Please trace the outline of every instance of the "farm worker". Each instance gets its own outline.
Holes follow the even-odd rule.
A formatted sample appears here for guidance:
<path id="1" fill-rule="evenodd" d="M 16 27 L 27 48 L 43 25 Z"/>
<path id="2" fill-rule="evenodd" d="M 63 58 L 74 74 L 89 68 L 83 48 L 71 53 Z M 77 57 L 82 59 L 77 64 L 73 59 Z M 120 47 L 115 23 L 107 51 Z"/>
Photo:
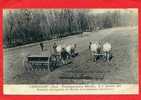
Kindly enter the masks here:
<path id="1" fill-rule="evenodd" d="M 91 47 L 92 42 L 89 42 L 89 49 L 90 51 Z"/>
<path id="2" fill-rule="evenodd" d="M 69 56 L 68 52 L 64 49 L 66 48 L 62 48 L 61 56 L 63 64 L 66 64 L 67 57 Z"/>
<path id="3" fill-rule="evenodd" d="M 77 48 L 77 44 L 75 43 L 72 49 L 72 53 L 74 57 L 77 55 L 78 55 L 78 53 L 76 49 Z"/>
<path id="4" fill-rule="evenodd" d="M 57 44 L 55 42 L 53 45 L 53 51 L 55 55 L 57 52 L 56 47 L 57 49 Z"/>
<path id="5" fill-rule="evenodd" d="M 41 41 L 40 45 L 42 52 L 44 47 L 44 46 L 42 42 Z"/>
<path id="6" fill-rule="evenodd" d="M 101 51 L 101 41 L 98 41 L 97 43 L 98 47 L 98 51 L 96 52 L 100 53 Z"/>

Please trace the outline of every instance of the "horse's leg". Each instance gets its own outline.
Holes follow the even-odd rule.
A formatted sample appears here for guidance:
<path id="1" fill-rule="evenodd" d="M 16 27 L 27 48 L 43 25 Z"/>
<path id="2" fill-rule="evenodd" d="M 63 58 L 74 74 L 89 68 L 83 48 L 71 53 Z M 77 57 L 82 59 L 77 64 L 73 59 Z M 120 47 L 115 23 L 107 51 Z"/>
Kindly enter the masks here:
<path id="1" fill-rule="evenodd" d="M 91 51 L 91 58 L 93 62 L 95 61 L 95 57 L 94 52 Z"/>
<path id="2" fill-rule="evenodd" d="M 106 54 L 105 51 L 103 57 L 104 61 L 106 61 Z"/>
<path id="3" fill-rule="evenodd" d="M 109 63 L 110 61 L 110 52 L 107 52 L 107 59 Z"/>
<path id="4" fill-rule="evenodd" d="M 95 52 L 93 56 L 94 56 L 94 62 L 98 61 L 97 60 L 97 56 L 95 54 L 97 53 Z"/>
<path id="5" fill-rule="evenodd" d="M 95 54 L 95 63 L 97 60 L 97 56 Z"/>

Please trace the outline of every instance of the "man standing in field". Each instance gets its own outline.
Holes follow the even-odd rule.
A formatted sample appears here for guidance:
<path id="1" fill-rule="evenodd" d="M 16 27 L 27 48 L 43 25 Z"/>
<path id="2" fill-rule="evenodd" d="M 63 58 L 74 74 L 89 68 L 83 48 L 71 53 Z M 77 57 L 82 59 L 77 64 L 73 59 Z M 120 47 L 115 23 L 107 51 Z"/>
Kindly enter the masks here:
<path id="1" fill-rule="evenodd" d="M 56 54 L 57 53 L 56 48 L 57 48 L 57 44 L 55 42 L 53 45 L 53 54 Z"/>
<path id="2" fill-rule="evenodd" d="M 40 45 L 42 52 L 44 47 L 44 46 L 42 42 L 41 41 Z"/>

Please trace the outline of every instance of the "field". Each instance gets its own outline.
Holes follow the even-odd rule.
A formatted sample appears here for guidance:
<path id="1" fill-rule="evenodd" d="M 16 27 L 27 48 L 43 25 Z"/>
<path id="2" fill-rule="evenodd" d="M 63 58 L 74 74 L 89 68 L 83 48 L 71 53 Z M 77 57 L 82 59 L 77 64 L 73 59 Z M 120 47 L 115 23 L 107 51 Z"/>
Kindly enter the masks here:
<path id="1" fill-rule="evenodd" d="M 138 28 L 136 27 L 116 27 L 118 28 L 113 28 L 101 30 L 96 32 L 84 32 L 83 35 L 79 35 L 71 36 L 64 38 L 61 41 L 57 41 L 58 44 L 66 44 L 77 43 L 77 51 L 79 52 L 79 56 L 73 59 L 73 63 L 58 68 L 51 72 L 46 71 L 42 72 L 25 72 L 23 65 L 23 60 L 27 54 L 36 54 L 41 53 L 39 43 L 36 43 L 14 48 L 4 49 L 4 83 L 7 84 L 64 84 L 91 83 L 137 83 L 138 81 Z M 90 58 L 90 51 L 89 53 L 88 47 L 89 41 L 95 41 L 97 40 L 101 40 L 103 44 L 105 41 L 109 41 L 112 45 L 112 50 L 113 58 L 110 63 L 105 62 L 102 60 L 98 60 L 97 62 L 93 62 Z M 44 41 L 45 47 L 45 51 L 43 52 L 49 53 L 49 49 L 50 45 L 56 40 L 52 40 L 50 41 Z M 100 80 L 96 78 L 101 77 L 103 78 Z"/>

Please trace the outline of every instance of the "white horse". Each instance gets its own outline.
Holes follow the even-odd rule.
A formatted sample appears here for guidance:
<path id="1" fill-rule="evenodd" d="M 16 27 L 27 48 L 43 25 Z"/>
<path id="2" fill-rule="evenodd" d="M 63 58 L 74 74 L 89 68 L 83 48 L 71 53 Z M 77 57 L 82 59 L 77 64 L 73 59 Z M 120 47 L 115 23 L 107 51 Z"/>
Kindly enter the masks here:
<path id="1" fill-rule="evenodd" d="M 91 54 L 94 61 L 96 61 L 98 56 L 95 54 L 99 54 L 101 49 L 101 47 L 100 43 L 96 41 L 97 42 L 93 43 L 91 41 L 90 48 Z"/>
<path id="2" fill-rule="evenodd" d="M 69 56 L 73 56 L 75 53 L 76 48 L 76 44 L 72 44 L 67 46 L 66 45 L 65 50 L 71 55 Z"/>
<path id="3" fill-rule="evenodd" d="M 59 54 L 63 64 L 67 64 L 69 61 L 68 60 L 70 59 L 71 55 L 71 50 L 72 48 L 69 44 L 68 46 L 64 45 L 58 45 L 56 48 L 57 53 Z"/>
<path id="4" fill-rule="evenodd" d="M 110 53 L 112 49 L 112 47 L 110 43 L 108 42 L 107 42 L 103 44 L 103 49 L 105 60 L 107 60 L 109 63 L 110 59 Z"/>
<path id="5" fill-rule="evenodd" d="M 58 54 L 59 52 L 59 55 L 62 51 L 63 46 L 61 45 L 57 45 L 56 50 Z"/>

